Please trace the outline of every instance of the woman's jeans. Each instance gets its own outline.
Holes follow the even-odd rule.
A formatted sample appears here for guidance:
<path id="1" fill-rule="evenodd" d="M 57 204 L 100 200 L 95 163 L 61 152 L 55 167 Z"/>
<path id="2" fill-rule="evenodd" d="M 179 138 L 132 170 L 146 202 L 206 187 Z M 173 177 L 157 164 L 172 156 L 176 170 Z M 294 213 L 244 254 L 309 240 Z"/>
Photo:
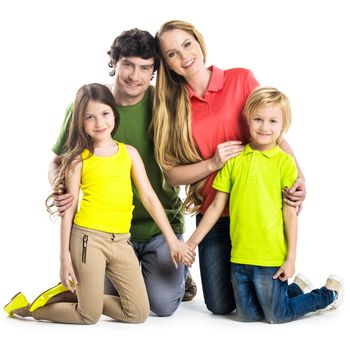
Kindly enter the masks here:
<path id="1" fill-rule="evenodd" d="M 231 281 L 231 265 L 230 261 L 231 249 L 230 233 L 229 232 L 230 221 L 229 217 L 221 217 L 216 223 L 199 245 L 199 261 L 204 299 L 207 309 L 215 314 L 228 314 L 235 310 L 236 306 L 233 289 Z M 290 298 L 298 295 L 303 294 L 299 287 L 293 283 L 288 287 L 288 295 Z M 197 226 L 204 215 L 197 214 L 196 219 Z"/>
<path id="2" fill-rule="evenodd" d="M 281 323 L 294 320 L 310 312 L 325 308 L 334 301 L 334 296 L 333 291 L 329 290 L 325 287 L 311 291 L 311 293 L 301 294 L 292 298 L 288 293 L 288 281 L 282 282 L 278 279 L 274 280 L 272 277 L 280 267 L 264 267 L 231 263 L 232 279 L 237 308 L 237 314 L 240 320 L 245 321 L 259 321 L 265 319 L 271 323 Z"/>

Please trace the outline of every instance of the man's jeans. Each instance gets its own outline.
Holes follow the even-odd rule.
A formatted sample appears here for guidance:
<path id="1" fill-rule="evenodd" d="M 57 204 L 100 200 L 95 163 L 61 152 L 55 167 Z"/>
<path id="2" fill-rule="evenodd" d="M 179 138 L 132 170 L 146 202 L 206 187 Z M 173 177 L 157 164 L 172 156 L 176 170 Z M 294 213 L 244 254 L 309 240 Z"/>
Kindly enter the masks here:
<path id="1" fill-rule="evenodd" d="M 272 277 L 280 267 L 264 267 L 231 263 L 232 282 L 234 290 L 237 308 L 237 314 L 240 320 L 245 321 L 259 321 L 265 319 L 271 323 L 281 323 L 294 320 L 310 312 L 325 308 L 334 301 L 334 295 L 332 291 L 324 287 L 314 290 L 310 293 L 302 294 L 292 297 L 288 294 L 288 281 L 282 282 L 278 279 L 274 280 Z"/>
<path id="2" fill-rule="evenodd" d="M 155 235 L 150 241 L 143 243 L 139 243 L 132 241 L 135 253 L 139 260 L 147 291 L 150 304 L 151 311 L 160 316 L 169 316 L 173 314 L 181 303 L 185 290 L 185 279 L 187 272 L 187 268 L 183 264 L 179 264 L 178 269 L 176 269 L 170 256 L 169 249 L 163 234 Z M 115 294 L 115 290 L 107 278 L 105 280 L 105 294 Z M 177 234 L 178 239 L 183 241 L 183 234 Z"/>

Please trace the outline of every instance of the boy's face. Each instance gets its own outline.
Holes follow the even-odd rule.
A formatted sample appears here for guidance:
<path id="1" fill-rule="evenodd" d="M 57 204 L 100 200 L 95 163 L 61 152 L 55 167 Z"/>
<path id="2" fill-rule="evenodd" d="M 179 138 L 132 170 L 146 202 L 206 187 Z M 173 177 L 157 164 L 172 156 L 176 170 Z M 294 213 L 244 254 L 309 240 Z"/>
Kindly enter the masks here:
<path id="1" fill-rule="evenodd" d="M 142 99 L 144 94 L 148 88 L 153 74 L 154 60 L 153 58 L 148 59 L 144 59 L 140 57 L 120 57 L 118 61 L 115 66 L 115 81 L 119 94 L 133 103 L 133 101 L 137 102 Z"/>
<path id="2" fill-rule="evenodd" d="M 251 137 L 251 144 L 253 149 L 260 150 L 262 151 L 272 149 L 276 144 L 277 140 L 281 134 L 282 130 L 283 122 L 283 118 L 281 109 L 277 106 L 267 104 L 259 107 L 254 110 L 248 121 L 249 129 Z"/>

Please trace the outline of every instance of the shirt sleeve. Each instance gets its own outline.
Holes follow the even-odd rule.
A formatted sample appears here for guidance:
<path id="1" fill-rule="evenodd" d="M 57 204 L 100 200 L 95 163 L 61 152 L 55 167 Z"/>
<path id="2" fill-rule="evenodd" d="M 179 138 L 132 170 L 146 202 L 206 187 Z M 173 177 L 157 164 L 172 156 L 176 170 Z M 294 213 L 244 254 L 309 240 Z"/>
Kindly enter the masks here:
<path id="1" fill-rule="evenodd" d="M 235 158 L 233 158 L 226 162 L 226 164 L 220 170 L 217 174 L 212 185 L 213 188 L 222 192 L 230 193 L 232 188 L 233 182 L 232 178 L 233 180 L 232 174 L 234 166 L 234 162 Z"/>
<path id="2" fill-rule="evenodd" d="M 298 177 L 298 173 L 296 165 L 294 159 L 290 155 L 286 154 L 285 160 L 283 163 L 281 171 L 281 188 L 285 187 L 289 188 L 294 184 Z"/>
<path id="3" fill-rule="evenodd" d="M 73 103 L 71 103 L 67 108 L 65 113 L 65 117 L 61 127 L 61 129 L 57 139 L 53 147 L 52 146 L 52 150 L 55 154 L 60 155 L 64 152 L 64 147 L 67 139 L 70 120 L 71 120 L 73 112 Z"/>
<path id="4" fill-rule="evenodd" d="M 255 90 L 260 84 L 259 83 L 252 72 L 249 69 L 248 74 L 248 76 L 246 82 L 246 89 L 245 93 L 247 97 L 251 94 L 251 92 Z"/>

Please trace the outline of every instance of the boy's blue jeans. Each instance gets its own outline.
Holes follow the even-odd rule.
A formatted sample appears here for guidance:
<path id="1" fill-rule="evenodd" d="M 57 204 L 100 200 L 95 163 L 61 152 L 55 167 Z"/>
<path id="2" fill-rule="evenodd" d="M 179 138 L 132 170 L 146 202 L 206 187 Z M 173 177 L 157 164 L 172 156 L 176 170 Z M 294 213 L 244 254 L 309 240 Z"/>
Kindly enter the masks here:
<path id="1" fill-rule="evenodd" d="M 334 295 L 332 291 L 324 287 L 314 290 L 310 293 L 302 294 L 292 297 L 287 293 L 288 289 L 288 281 L 282 282 L 278 279 L 274 280 L 272 277 L 280 267 L 264 267 L 249 265 L 231 263 L 231 276 L 235 297 L 238 317 L 243 321 L 259 321 L 265 319 L 271 323 L 281 323 L 294 320 L 310 312 L 325 308 L 334 301 Z"/>
<path id="2" fill-rule="evenodd" d="M 216 223 L 199 245 L 199 260 L 201 279 L 205 303 L 209 311 L 219 315 L 228 314 L 234 311 L 236 307 L 231 279 L 231 267 L 230 258 L 231 252 L 230 229 L 230 221 L 229 217 L 221 217 Z M 296 284 L 291 284 L 288 289 L 288 293 L 289 297 L 294 297 L 303 293 Z M 202 214 L 196 214 L 196 224 L 198 225 L 203 216 Z"/>

